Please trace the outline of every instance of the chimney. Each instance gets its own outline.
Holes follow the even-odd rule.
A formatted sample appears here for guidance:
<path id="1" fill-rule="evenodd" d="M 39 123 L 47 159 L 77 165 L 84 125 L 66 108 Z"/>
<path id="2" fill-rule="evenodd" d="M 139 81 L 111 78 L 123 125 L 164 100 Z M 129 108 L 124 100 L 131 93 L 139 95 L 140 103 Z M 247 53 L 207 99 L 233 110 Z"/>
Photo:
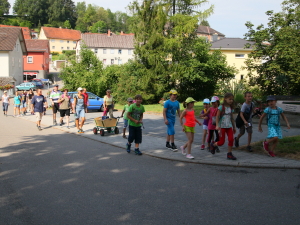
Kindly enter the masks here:
<path id="1" fill-rule="evenodd" d="M 125 32 L 121 31 L 121 35 L 124 35 L 124 33 Z"/>
<path id="2" fill-rule="evenodd" d="M 112 34 L 109 28 L 108 30 L 108 36 L 110 37 Z"/>
<path id="3" fill-rule="evenodd" d="M 215 33 L 213 35 L 213 42 L 217 41 L 218 39 L 218 35 L 219 34 Z"/>

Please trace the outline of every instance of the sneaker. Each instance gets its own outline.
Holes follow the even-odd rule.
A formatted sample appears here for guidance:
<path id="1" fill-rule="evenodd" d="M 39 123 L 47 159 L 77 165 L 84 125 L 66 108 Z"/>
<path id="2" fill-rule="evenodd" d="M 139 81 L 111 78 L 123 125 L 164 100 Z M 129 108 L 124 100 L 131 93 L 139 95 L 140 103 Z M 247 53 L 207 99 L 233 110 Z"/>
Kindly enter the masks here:
<path id="1" fill-rule="evenodd" d="M 140 152 L 139 148 L 136 148 L 135 150 L 135 154 L 138 155 L 142 155 L 142 152 Z"/>
<path id="2" fill-rule="evenodd" d="M 187 154 L 186 157 L 186 158 L 190 159 L 194 159 L 194 158 L 191 154 Z"/>
<path id="3" fill-rule="evenodd" d="M 53 121 L 53 124 L 54 126 L 58 124 L 57 123 L 56 121 Z"/>
<path id="4" fill-rule="evenodd" d="M 67 129 L 70 129 L 69 125 L 68 127 L 67 125 Z"/>
<path id="5" fill-rule="evenodd" d="M 60 123 L 60 126 L 64 125 L 62 124 L 64 123 Z"/>
<path id="6" fill-rule="evenodd" d="M 65 124 L 63 120 L 61 124 L 64 125 Z"/>
<path id="7" fill-rule="evenodd" d="M 211 143 L 210 146 L 210 151 L 212 154 L 216 154 L 215 153 L 216 148 L 213 143 Z"/>
<path id="8" fill-rule="evenodd" d="M 268 142 L 264 141 L 263 144 L 263 146 L 264 150 L 268 152 L 269 154 L 269 146 Z"/>
<path id="9" fill-rule="evenodd" d="M 79 129 L 78 132 L 79 133 L 82 131 Z"/>
<path id="10" fill-rule="evenodd" d="M 172 146 L 168 143 L 166 144 L 166 148 L 168 148 L 170 150 L 172 150 Z"/>
<path id="11" fill-rule="evenodd" d="M 235 147 L 238 148 L 239 146 L 239 140 L 235 137 L 234 139 Z"/>
<path id="12" fill-rule="evenodd" d="M 177 152 L 178 150 L 177 146 L 173 143 L 171 147 L 171 148 L 173 152 Z"/>
<path id="13" fill-rule="evenodd" d="M 126 143 L 126 150 L 129 154 L 131 150 L 131 144 Z"/>
<path id="14" fill-rule="evenodd" d="M 201 145 L 201 148 L 199 149 L 204 150 L 205 149 L 205 145 Z"/>
<path id="15" fill-rule="evenodd" d="M 247 146 L 247 150 L 250 152 L 253 152 L 252 148 L 249 144 L 249 146 Z"/>
<path id="16" fill-rule="evenodd" d="M 215 148 L 215 149 L 217 153 L 220 153 L 220 151 L 217 145 Z"/>
<path id="17" fill-rule="evenodd" d="M 269 154 L 271 157 L 275 157 L 276 156 L 272 150 L 271 151 L 270 149 Z"/>
<path id="18" fill-rule="evenodd" d="M 186 155 L 186 152 L 183 146 L 179 147 L 181 148 L 182 155 Z"/>
<path id="19" fill-rule="evenodd" d="M 80 133 L 84 133 L 85 132 L 81 129 L 80 128 Z"/>
<path id="20" fill-rule="evenodd" d="M 236 160 L 236 157 L 234 156 L 233 155 L 230 151 L 228 154 L 227 152 L 227 159 L 234 160 Z"/>
<path id="21" fill-rule="evenodd" d="M 39 126 L 38 125 L 38 130 L 41 131 L 43 129 Z"/>

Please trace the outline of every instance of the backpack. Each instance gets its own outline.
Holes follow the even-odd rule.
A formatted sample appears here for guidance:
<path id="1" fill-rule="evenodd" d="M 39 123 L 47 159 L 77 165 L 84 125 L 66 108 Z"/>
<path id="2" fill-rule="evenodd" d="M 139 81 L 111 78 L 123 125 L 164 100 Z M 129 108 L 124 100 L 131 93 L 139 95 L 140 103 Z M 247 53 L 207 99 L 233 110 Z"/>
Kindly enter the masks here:
<path id="1" fill-rule="evenodd" d="M 280 124 L 280 114 L 277 106 L 276 105 L 277 114 L 272 114 L 271 115 L 270 110 L 273 110 L 269 108 L 271 107 L 268 107 L 268 111 L 266 120 L 267 126 L 268 124 L 268 123 L 272 115 L 277 115 L 278 117 L 278 124 L 274 124 L 272 125 L 279 126 Z"/>
<path id="2" fill-rule="evenodd" d="M 235 121 L 236 123 L 236 127 L 239 128 L 243 126 L 244 125 L 244 121 L 243 120 L 240 116 L 240 113 L 238 113 L 238 114 Z M 252 110 L 253 103 L 251 101 L 250 111 L 249 113 L 245 113 L 244 111 L 243 115 L 246 121 L 248 121 L 250 117 Z"/>

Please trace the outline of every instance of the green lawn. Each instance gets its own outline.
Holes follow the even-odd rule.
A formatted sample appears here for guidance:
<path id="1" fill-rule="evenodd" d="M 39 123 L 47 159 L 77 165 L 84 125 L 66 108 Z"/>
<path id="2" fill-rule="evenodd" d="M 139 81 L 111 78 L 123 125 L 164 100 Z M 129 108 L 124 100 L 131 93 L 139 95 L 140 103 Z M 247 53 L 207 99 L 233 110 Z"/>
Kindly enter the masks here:
<path id="1" fill-rule="evenodd" d="M 146 113 L 153 113 L 162 114 L 163 108 L 164 107 L 159 104 L 152 104 L 148 105 L 144 105 Z M 194 107 L 195 109 L 195 114 L 198 115 L 199 115 L 201 111 L 202 111 L 204 107 L 202 102 L 197 102 Z M 121 110 L 122 112 L 124 105 L 116 104 L 115 107 L 115 109 Z M 181 110 L 183 110 L 184 109 L 182 103 L 180 105 Z"/>

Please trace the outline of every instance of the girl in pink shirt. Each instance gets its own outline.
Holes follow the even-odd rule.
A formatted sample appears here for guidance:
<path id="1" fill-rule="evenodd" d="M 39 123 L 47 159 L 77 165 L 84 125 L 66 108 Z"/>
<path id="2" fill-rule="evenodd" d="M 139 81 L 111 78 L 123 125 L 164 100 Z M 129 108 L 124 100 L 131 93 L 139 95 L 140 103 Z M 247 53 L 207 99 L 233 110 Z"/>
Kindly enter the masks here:
<path id="1" fill-rule="evenodd" d="M 198 125 L 203 125 L 196 119 L 194 109 L 194 104 L 196 101 L 191 97 L 190 97 L 186 99 L 186 100 L 183 104 L 184 108 L 186 108 L 183 112 L 180 117 L 180 122 L 183 128 L 183 132 L 185 132 L 188 139 L 188 140 L 184 146 L 181 146 L 181 148 L 182 154 L 186 156 L 186 158 L 190 159 L 194 159 L 194 158 L 191 154 L 191 147 L 194 139 L 195 127 L 196 123 L 200 124 Z M 182 122 L 183 116 L 185 118 L 185 122 L 183 125 L 183 120 Z M 186 149 L 187 147 L 187 151 L 186 153 Z"/>

